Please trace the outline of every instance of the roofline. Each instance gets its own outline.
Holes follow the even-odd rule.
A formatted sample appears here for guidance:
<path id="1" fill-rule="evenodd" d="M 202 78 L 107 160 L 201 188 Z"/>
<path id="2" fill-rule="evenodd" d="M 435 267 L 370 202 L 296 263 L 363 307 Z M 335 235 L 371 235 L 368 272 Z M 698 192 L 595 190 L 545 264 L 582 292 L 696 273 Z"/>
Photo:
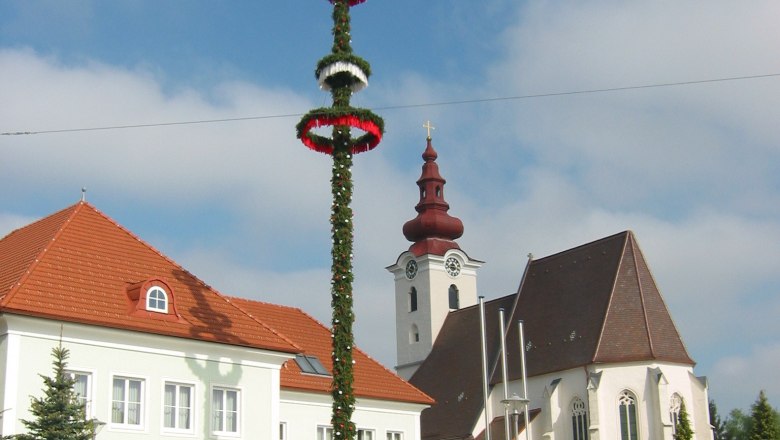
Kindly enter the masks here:
<path id="1" fill-rule="evenodd" d="M 60 212 L 66 211 L 72 209 L 70 214 L 55 233 L 52 238 L 41 250 L 36 256 L 34 260 L 23 275 L 19 278 L 15 284 L 0 301 L 0 310 L 5 309 L 5 305 L 8 304 L 18 291 L 23 282 L 29 277 L 40 262 L 43 256 L 57 240 L 75 216 L 86 202 L 80 201 L 75 204 L 62 209 L 52 214 L 43 217 L 32 223 L 17 229 L 6 235 L 7 237 L 16 232 L 29 227 L 55 215 Z"/>
<path id="2" fill-rule="evenodd" d="M 618 236 L 625 234 L 626 236 L 633 235 L 633 231 L 629 229 L 630 230 L 625 230 L 587 243 L 552 254 L 545 256 L 533 261 L 540 262 L 544 260 L 549 259 L 570 253 L 579 250 L 583 248 L 592 246 L 600 242 L 601 242 L 613 239 Z"/>
<path id="3" fill-rule="evenodd" d="M 591 359 L 589 363 L 595 363 L 603 341 L 605 329 L 615 292 L 618 279 L 619 278 L 620 268 L 623 263 L 623 259 L 622 257 L 625 252 L 628 240 L 624 240 L 619 261 L 617 266 L 613 272 L 614 276 L 611 289 L 610 288 L 609 300 L 603 313 L 603 317 L 597 343 Z M 618 235 L 628 232 L 627 236 L 632 232 L 628 231 L 625 231 L 618 234 L 615 234 L 607 238 L 612 238 Z M 594 243 L 607 239 L 605 238 L 591 243 Z M 577 248 L 583 247 L 581 245 Z"/>
<path id="4" fill-rule="evenodd" d="M 25 311 L 3 308 L 0 312 L 0 317 L 4 314 L 51 320 L 56 321 L 90 326 L 108 329 L 137 332 L 150 335 L 154 335 L 187 340 L 205 343 L 209 343 L 267 351 L 289 354 L 296 354 L 300 351 L 278 348 L 264 347 L 256 345 L 248 345 L 216 340 L 213 341 L 200 338 L 182 336 L 142 329 L 131 328 L 127 326 L 111 325 L 101 322 L 88 320 L 68 319 L 56 315 L 44 313 L 29 313 Z"/>

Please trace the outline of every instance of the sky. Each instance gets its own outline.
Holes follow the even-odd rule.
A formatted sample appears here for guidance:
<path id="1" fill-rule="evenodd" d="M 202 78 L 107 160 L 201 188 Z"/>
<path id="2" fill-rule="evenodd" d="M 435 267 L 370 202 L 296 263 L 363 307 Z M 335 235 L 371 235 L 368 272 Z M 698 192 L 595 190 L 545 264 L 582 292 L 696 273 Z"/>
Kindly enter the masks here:
<path id="1" fill-rule="evenodd" d="M 352 9 L 353 50 L 373 66 L 369 86 L 351 99 L 354 106 L 371 108 L 385 119 L 386 134 L 376 150 L 355 156 L 355 332 L 359 347 L 391 369 L 395 364 L 393 277 L 386 269 L 410 245 L 401 234 L 402 223 L 413 218 L 428 119 L 436 127 L 432 134 L 452 216 L 462 219 L 466 230 L 458 244 L 473 258 L 485 261 L 478 279 L 479 294 L 491 299 L 516 292 L 529 252 L 538 258 L 629 229 L 634 231 L 682 337 L 722 414 L 733 408 L 747 409 L 763 388 L 774 406 L 780 405 L 780 245 L 780 1 L 686 1 L 630 2 L 621 1 L 413 0 L 369 1 Z M 330 157 L 306 149 L 295 137 L 295 123 L 311 108 L 330 105 L 330 96 L 318 89 L 313 72 L 317 61 L 331 50 L 331 6 L 326 0 L 258 1 L 4 0 L 0 10 L 0 235 L 78 202 L 85 186 L 87 201 L 223 293 L 298 307 L 324 322 L 330 322 Z M 169 124 L 228 119 L 232 122 Z M 77 130 L 142 125 L 146 127 Z"/>

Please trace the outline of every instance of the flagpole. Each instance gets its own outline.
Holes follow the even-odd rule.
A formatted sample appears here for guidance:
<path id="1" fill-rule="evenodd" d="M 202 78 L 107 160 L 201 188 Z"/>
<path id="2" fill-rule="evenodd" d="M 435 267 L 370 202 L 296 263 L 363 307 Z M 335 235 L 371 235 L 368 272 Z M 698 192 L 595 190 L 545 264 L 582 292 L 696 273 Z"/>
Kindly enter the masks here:
<path id="1" fill-rule="evenodd" d="M 502 370 L 503 392 L 503 399 L 508 400 L 507 366 L 507 362 L 505 328 L 505 312 L 503 308 L 499 308 L 499 315 L 500 337 L 501 348 Z M 509 408 L 505 406 L 504 414 L 505 438 L 509 439 L 511 435 L 510 429 Z"/>
<path id="2" fill-rule="evenodd" d="M 524 334 L 523 321 L 519 319 L 518 323 L 521 360 L 521 370 L 523 385 L 523 397 L 525 401 L 524 421 L 525 425 L 526 440 L 530 440 L 530 422 L 528 400 L 526 366 Z"/>
<path id="3" fill-rule="evenodd" d="M 490 421 L 488 379 L 487 354 L 486 341 L 485 309 L 484 302 L 484 296 L 479 296 L 479 301 L 480 319 L 482 363 L 483 383 L 483 397 L 485 416 L 485 440 L 491 440 L 490 429 Z"/>

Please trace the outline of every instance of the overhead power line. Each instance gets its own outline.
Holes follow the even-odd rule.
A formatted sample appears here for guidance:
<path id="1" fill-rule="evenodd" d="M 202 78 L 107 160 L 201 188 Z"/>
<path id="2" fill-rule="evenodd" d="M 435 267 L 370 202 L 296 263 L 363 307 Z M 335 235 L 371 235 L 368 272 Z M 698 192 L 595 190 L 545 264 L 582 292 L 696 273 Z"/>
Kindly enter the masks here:
<path id="1" fill-rule="evenodd" d="M 774 77 L 780 77 L 780 73 L 766 74 L 675 82 L 604 88 L 510 96 L 434 102 L 375 107 L 374 110 L 391 110 L 415 108 L 460 105 L 552 97 L 625 91 L 654 88 L 673 87 L 722 82 L 749 80 Z M 97 131 L 188 125 L 221 123 L 254 120 L 301 117 L 305 113 L 293 113 L 291 114 L 283 114 L 255 116 L 171 122 L 119 125 L 95 127 L 56 129 L 32 131 L 23 131 L 1 132 L 1 136 L 14 136 L 61 133 Z"/>

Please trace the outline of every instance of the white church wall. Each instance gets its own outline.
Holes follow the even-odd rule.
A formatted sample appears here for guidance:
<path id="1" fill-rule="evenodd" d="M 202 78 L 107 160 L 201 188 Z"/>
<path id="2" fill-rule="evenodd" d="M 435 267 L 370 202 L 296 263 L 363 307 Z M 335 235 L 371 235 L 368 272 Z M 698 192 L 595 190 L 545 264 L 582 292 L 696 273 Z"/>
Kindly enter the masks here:
<path id="1" fill-rule="evenodd" d="M 592 372 L 602 372 L 597 392 L 599 411 L 599 437 L 605 439 L 620 438 L 620 425 L 618 409 L 618 400 L 621 392 L 628 390 L 636 396 L 639 439 L 671 439 L 671 423 L 669 413 L 672 396 L 677 392 L 687 404 L 692 426 L 697 427 L 698 420 L 703 416 L 699 410 L 701 398 L 694 399 L 694 394 L 691 367 L 677 364 L 638 362 L 610 365 L 593 365 L 588 369 Z M 711 439 L 711 433 L 696 427 L 696 439 Z M 662 374 L 660 387 L 658 373 Z M 699 412 L 698 416 L 693 414 Z"/>
<path id="2" fill-rule="evenodd" d="M 669 412 L 672 396 L 676 393 L 684 399 L 697 440 L 711 440 L 712 436 L 709 426 L 706 386 L 693 376 L 691 367 L 677 364 L 640 362 L 610 365 L 594 365 L 532 377 L 528 379 L 528 396 L 532 410 L 538 408 L 543 412 L 531 423 L 531 438 L 535 440 L 550 439 L 573 439 L 571 405 L 576 397 L 585 402 L 591 426 L 598 429 L 590 438 L 620 439 L 618 401 L 621 391 L 628 390 L 636 396 L 639 438 L 671 440 L 671 421 Z M 500 382 L 493 387 L 489 398 L 491 419 L 504 415 L 504 407 L 501 401 L 504 397 L 503 386 Z M 598 408 L 594 413 L 593 402 L 589 402 L 588 385 L 588 374 L 600 372 L 601 376 L 595 394 Z M 508 395 L 523 396 L 522 381 L 511 381 L 508 386 Z M 485 429 L 484 411 L 477 420 L 473 435 L 477 435 Z M 656 372 L 662 373 L 664 383 L 660 387 L 656 377 Z"/>
<path id="3" fill-rule="evenodd" d="M 190 436 L 201 438 L 272 438 L 278 429 L 279 367 L 290 355 L 221 344 L 67 323 L 62 326 L 57 322 L 4 314 L 2 318 L 8 327 L 4 340 L 18 342 L 18 351 L 5 349 L 8 354 L 2 393 L 7 410 L 3 415 L 3 435 L 24 431 L 20 419 L 33 419 L 29 412 L 30 396 L 41 397 L 43 382 L 37 374 L 52 375 L 52 350 L 62 339 L 62 345 L 70 351 L 68 370 L 90 374 L 91 389 L 90 416 L 107 423 L 100 433 L 100 439 L 121 440 L 152 436 L 159 438 Z M 111 423 L 112 389 L 114 376 L 142 380 L 142 423 L 136 426 Z M 164 389 L 166 382 L 193 387 L 192 429 L 176 432 L 163 427 Z M 238 434 L 214 435 L 212 424 L 212 387 L 222 387 L 230 391 L 238 391 Z M 8 389 L 7 384 L 15 380 L 16 390 Z"/>

